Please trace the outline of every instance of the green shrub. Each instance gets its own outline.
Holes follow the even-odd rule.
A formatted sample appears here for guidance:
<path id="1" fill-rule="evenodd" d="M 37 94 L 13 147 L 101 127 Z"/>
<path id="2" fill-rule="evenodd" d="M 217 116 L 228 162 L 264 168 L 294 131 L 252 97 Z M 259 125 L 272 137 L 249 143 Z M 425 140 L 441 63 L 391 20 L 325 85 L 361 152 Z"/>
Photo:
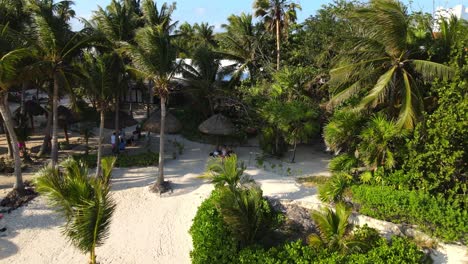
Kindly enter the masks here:
<path id="1" fill-rule="evenodd" d="M 237 256 L 238 248 L 238 241 L 236 240 L 223 221 L 223 217 L 216 207 L 216 205 L 220 198 L 220 193 L 218 190 L 214 190 L 209 198 L 204 201 L 199 207 L 189 232 L 191 234 L 193 243 L 193 249 L 190 253 L 191 259 L 193 264 L 218 263 L 234 263 Z"/>
<path id="2" fill-rule="evenodd" d="M 363 263 L 370 264 L 379 263 L 383 264 L 392 263 L 403 263 L 407 264 L 416 263 L 423 263 L 426 258 L 425 254 L 417 248 L 415 244 L 407 239 L 395 236 L 390 243 L 384 238 L 380 238 L 374 242 L 374 247 L 365 253 L 357 253 L 342 255 L 336 252 L 332 253 L 327 251 L 315 251 L 310 247 L 301 243 L 301 241 L 291 242 L 279 247 L 272 248 L 268 250 L 260 248 L 247 248 L 240 251 L 238 261 L 233 263 L 257 264 L 255 263 L 276 264 L 290 263 L 301 264 L 317 263 L 338 264 L 346 264 L 350 263 L 363 264 Z"/>
<path id="3" fill-rule="evenodd" d="M 468 83 L 465 81 L 455 81 L 450 84 L 437 84 L 432 87 L 440 98 L 438 108 L 431 114 L 425 116 L 425 122 L 418 125 L 415 130 L 413 139 L 408 142 L 407 147 L 409 153 L 403 168 L 410 177 L 410 184 L 414 187 L 435 194 L 443 193 L 446 198 L 453 199 L 457 199 L 463 202 L 468 192 L 468 179 L 466 170 L 468 157 L 468 125 L 468 117 L 467 113 L 468 105 Z"/>
<path id="4" fill-rule="evenodd" d="M 117 160 L 114 167 L 138 167 L 157 166 L 159 159 L 159 154 L 154 152 L 148 151 L 148 152 L 135 155 L 131 155 L 121 154 L 117 156 Z M 90 154 L 86 155 L 73 155 L 73 158 L 84 163 L 89 167 L 96 167 L 97 158 L 96 154 Z"/>
<path id="5" fill-rule="evenodd" d="M 398 190 L 388 186 L 373 186 L 361 185 L 361 186 L 351 186 L 352 198 L 360 213 L 373 217 L 397 223 L 405 223 L 418 225 L 420 229 L 446 241 L 454 241 L 461 240 L 466 242 L 468 237 L 468 225 L 466 225 L 466 219 L 468 219 L 468 211 L 456 201 L 450 201 L 441 197 L 436 197 L 420 191 Z"/>
<path id="6" fill-rule="evenodd" d="M 321 201 L 326 202 L 338 202 L 343 200 L 343 194 L 345 190 L 351 182 L 352 177 L 345 173 L 336 173 L 323 185 L 319 187 L 319 197 Z"/>
<path id="7" fill-rule="evenodd" d="M 331 172 L 342 172 L 351 173 L 354 169 L 358 167 L 358 159 L 353 156 L 354 155 L 346 154 L 342 154 L 335 157 L 330 161 L 329 168 Z"/>

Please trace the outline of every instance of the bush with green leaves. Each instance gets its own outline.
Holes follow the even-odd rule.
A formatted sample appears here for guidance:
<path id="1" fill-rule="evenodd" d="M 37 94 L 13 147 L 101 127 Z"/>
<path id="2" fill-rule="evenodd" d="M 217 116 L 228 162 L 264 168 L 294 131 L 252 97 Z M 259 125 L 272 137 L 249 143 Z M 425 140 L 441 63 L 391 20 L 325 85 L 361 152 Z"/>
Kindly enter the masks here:
<path id="1" fill-rule="evenodd" d="M 328 124 L 324 127 L 323 134 L 324 140 L 326 145 L 328 149 L 336 153 L 343 152 L 353 152 L 356 148 L 359 142 L 359 138 L 358 136 L 365 124 L 365 117 L 361 113 L 354 111 L 343 109 L 334 113 Z"/>
<path id="2" fill-rule="evenodd" d="M 421 230 L 449 242 L 460 241 L 464 242 L 468 241 L 468 225 L 466 225 L 466 219 L 468 219 L 468 210 L 460 202 L 448 200 L 441 196 L 436 197 L 420 191 L 402 190 L 397 190 L 389 186 L 375 186 L 361 185 L 351 187 L 352 201 L 361 214 L 396 223 L 404 223 L 416 225 Z"/>
<path id="3" fill-rule="evenodd" d="M 335 157 L 330 161 L 329 166 L 330 171 L 334 173 L 342 172 L 347 173 L 351 173 L 355 171 L 359 164 L 359 160 L 353 155 L 345 153 L 346 154 L 341 154 Z"/>
<path id="4" fill-rule="evenodd" d="M 434 195 L 443 194 L 446 198 L 455 199 L 463 203 L 467 207 L 466 198 L 468 194 L 468 178 L 466 169 L 468 157 L 468 117 L 467 113 L 468 105 L 468 82 L 459 80 L 448 84 L 437 84 L 433 86 L 439 98 L 437 109 L 431 115 L 426 115 L 425 122 L 418 125 L 415 130 L 413 138 L 407 143 L 408 156 L 403 167 L 407 174 L 413 188 L 429 192 Z"/>
<path id="5" fill-rule="evenodd" d="M 259 241 L 269 231 L 278 224 L 277 213 L 273 211 L 268 202 L 262 195 L 263 193 L 260 187 L 254 183 L 250 183 L 237 188 L 234 191 L 227 187 L 219 187 L 220 199 L 217 201 L 216 206 L 221 214 L 227 227 L 239 242 L 241 247 L 243 247 L 254 244 Z"/>
<path id="6" fill-rule="evenodd" d="M 302 241 L 290 242 L 278 247 L 274 247 L 269 249 L 265 249 L 256 247 L 252 248 L 245 248 L 239 252 L 238 259 L 235 263 L 252 264 L 279 264 L 288 263 L 307 264 L 311 263 L 330 264 L 347 264 L 351 263 L 360 264 L 365 263 L 372 264 L 376 263 L 381 264 L 391 263 L 408 264 L 416 264 L 430 262 L 425 254 L 412 242 L 405 238 L 394 236 L 390 242 L 381 237 L 373 242 L 373 248 L 364 253 L 352 253 L 344 255 L 338 253 L 325 250 L 321 251 L 317 251 L 308 246 L 301 243 Z"/>
<path id="7" fill-rule="evenodd" d="M 346 173 L 335 173 L 325 184 L 319 187 L 319 197 L 321 201 L 326 202 L 336 202 L 343 201 L 343 195 L 346 189 L 350 185 L 352 180 L 352 176 Z"/>
<path id="8" fill-rule="evenodd" d="M 192 237 L 193 245 L 193 249 L 190 253 L 191 259 L 193 264 L 218 263 L 234 263 L 239 249 L 239 243 L 225 224 L 221 212 L 218 210 L 216 205 L 220 199 L 220 191 L 215 189 L 207 199 L 200 205 L 194 218 L 189 232 Z"/>
<path id="9" fill-rule="evenodd" d="M 111 218 L 115 208 L 115 204 L 113 200 L 110 196 L 110 182 L 111 172 L 115 162 L 115 158 L 111 157 L 102 160 L 101 166 L 102 172 L 100 176 L 96 178 L 89 175 L 87 166 L 80 162 L 71 158 L 60 163 L 60 168 L 45 167 L 39 171 L 35 180 L 36 190 L 41 194 L 46 196 L 53 207 L 57 209 L 58 213 L 64 217 L 66 222 L 63 228 L 63 233 L 73 245 L 83 252 L 90 254 L 90 263 L 95 264 L 96 260 L 95 248 L 103 244 L 109 233 Z"/>

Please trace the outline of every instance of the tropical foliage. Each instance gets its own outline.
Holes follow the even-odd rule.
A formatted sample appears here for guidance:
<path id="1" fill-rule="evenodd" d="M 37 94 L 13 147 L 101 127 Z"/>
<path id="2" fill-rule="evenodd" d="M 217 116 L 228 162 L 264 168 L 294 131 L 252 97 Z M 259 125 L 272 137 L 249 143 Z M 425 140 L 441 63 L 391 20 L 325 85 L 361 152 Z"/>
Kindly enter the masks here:
<path id="1" fill-rule="evenodd" d="M 38 192 L 46 196 L 51 204 L 65 218 L 66 223 L 63 229 L 63 233 L 73 245 L 83 252 L 90 254 L 90 263 L 96 263 L 96 255 L 95 251 L 96 247 L 101 246 L 109 234 L 111 218 L 116 205 L 110 196 L 110 182 L 111 172 L 115 162 L 115 158 L 102 159 L 102 174 L 98 177 L 90 177 L 86 166 L 79 162 L 70 158 L 60 163 L 60 168 L 46 167 L 39 171 L 36 180 L 36 187 Z"/>

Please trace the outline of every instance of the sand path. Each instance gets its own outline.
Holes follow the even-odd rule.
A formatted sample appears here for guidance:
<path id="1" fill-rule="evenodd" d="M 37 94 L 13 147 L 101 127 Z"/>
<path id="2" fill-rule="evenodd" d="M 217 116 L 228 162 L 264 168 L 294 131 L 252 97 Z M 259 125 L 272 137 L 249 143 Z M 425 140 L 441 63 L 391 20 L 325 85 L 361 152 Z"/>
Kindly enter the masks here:
<path id="1" fill-rule="evenodd" d="M 198 206 L 209 194 L 213 188 L 211 184 L 196 177 L 205 170 L 208 153 L 214 148 L 209 145 L 196 143 L 177 138 L 185 144 L 185 151 L 177 160 L 167 159 L 165 168 L 166 178 L 173 183 L 174 193 L 160 197 L 148 191 L 148 186 L 154 182 L 158 169 L 153 167 L 122 169 L 116 168 L 113 175 L 112 193 L 117 205 L 108 239 L 105 244 L 97 249 L 98 261 L 105 263 L 190 263 L 189 253 L 192 247 L 191 237 L 188 233 Z M 60 233 L 60 226 L 64 222 L 46 204 L 44 199 L 40 197 L 25 207 L 17 210 L 6 216 L 4 222 L 9 227 L 5 237 L 0 238 L 0 263 L 20 264 L 61 263 L 86 263 L 87 257 L 71 247 Z M 258 150 L 255 146 L 235 149 L 248 168 L 247 172 L 263 185 L 265 195 L 272 195 L 288 199 L 300 199 L 313 194 L 296 183 L 293 177 L 286 176 L 286 165 L 280 170 L 278 165 L 273 171 L 270 164 L 280 164 L 277 160 L 266 162 L 270 171 L 256 168 L 255 156 Z M 326 166 L 329 156 L 317 151 L 315 160 L 321 167 L 314 170 L 318 173 L 327 173 Z M 298 171 L 307 164 L 303 164 L 306 151 L 308 161 L 311 155 L 305 148 L 300 150 L 297 164 L 291 164 L 290 171 Z"/>

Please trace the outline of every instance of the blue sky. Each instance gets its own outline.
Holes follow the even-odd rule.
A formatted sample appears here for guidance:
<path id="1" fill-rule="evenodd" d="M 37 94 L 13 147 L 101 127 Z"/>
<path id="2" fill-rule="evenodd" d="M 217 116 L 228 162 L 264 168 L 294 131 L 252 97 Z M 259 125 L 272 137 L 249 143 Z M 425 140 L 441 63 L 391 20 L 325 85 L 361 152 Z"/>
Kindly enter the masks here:
<path id="1" fill-rule="evenodd" d="M 174 14 L 174 19 L 181 22 L 186 21 L 190 23 L 201 22 L 207 22 L 213 25 L 218 29 L 220 25 L 226 22 L 226 18 L 231 14 L 238 14 L 242 12 L 252 12 L 252 6 L 253 0 L 177 0 L 177 9 Z M 78 17 L 90 18 L 93 10 L 96 10 L 98 5 L 105 7 L 111 0 L 75 0 L 75 10 Z M 297 0 L 302 6 L 303 10 L 299 12 L 299 22 L 313 14 L 324 4 L 333 2 L 333 0 Z M 407 4 L 412 2 L 411 6 L 412 10 L 417 11 L 421 10 L 432 13 L 433 0 L 402 0 Z M 468 0 L 434 0 L 436 6 L 451 7 L 458 4 L 463 4 L 468 5 Z M 72 26 L 76 29 L 81 27 L 75 19 Z M 163 3 L 163 1 L 155 1 L 158 3 Z"/>

